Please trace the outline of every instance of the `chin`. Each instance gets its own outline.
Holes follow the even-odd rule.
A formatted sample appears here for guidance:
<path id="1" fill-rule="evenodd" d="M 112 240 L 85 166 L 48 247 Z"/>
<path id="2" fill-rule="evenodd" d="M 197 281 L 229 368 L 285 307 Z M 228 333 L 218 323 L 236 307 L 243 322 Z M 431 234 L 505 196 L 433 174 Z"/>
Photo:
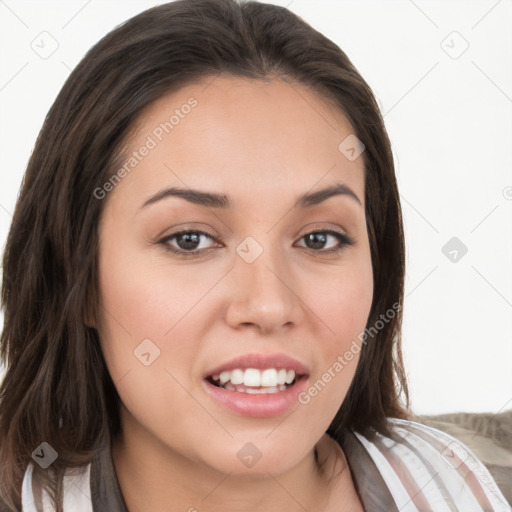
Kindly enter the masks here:
<path id="1" fill-rule="evenodd" d="M 202 459 L 206 465 L 217 471 L 235 476 L 252 478 L 263 477 L 268 478 L 268 474 L 276 475 L 286 473 L 296 466 L 313 446 L 309 447 L 305 446 L 303 450 L 296 450 L 299 443 L 292 435 L 285 441 L 277 437 L 274 440 L 270 429 L 259 435 L 236 436 L 236 439 L 231 439 L 224 444 L 220 442 L 212 442 L 207 453 L 202 453 Z"/>

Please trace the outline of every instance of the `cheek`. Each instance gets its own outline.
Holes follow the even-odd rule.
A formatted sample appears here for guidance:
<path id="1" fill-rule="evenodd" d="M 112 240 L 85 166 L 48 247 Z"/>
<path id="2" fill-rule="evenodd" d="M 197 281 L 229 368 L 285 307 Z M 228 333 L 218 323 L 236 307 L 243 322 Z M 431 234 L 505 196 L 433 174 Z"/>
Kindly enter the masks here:
<path id="1" fill-rule="evenodd" d="M 373 276 L 370 258 L 363 256 L 337 273 L 332 273 L 330 280 L 324 282 L 323 286 L 312 289 L 308 296 L 319 318 L 319 322 L 325 326 L 324 335 L 317 340 L 321 362 L 300 402 L 305 405 L 313 402 L 320 413 L 333 418 L 343 400 L 355 374 L 360 355 L 361 339 L 366 327 L 373 297 Z"/>
<path id="2" fill-rule="evenodd" d="M 324 300 L 325 302 L 325 314 L 331 328 L 335 333 L 336 345 L 344 345 L 346 341 L 355 337 L 362 332 L 365 328 L 371 306 L 373 292 L 372 283 L 364 279 L 356 281 L 350 278 L 350 282 L 344 281 L 337 290 L 333 289 Z"/>
<path id="3" fill-rule="evenodd" d="M 139 369 L 144 364 L 137 357 L 140 347 L 146 347 L 142 353 L 150 352 L 150 359 L 161 362 L 165 354 L 163 341 L 166 334 L 175 322 L 175 316 L 170 298 L 178 294 L 178 288 L 170 283 L 157 278 L 154 266 L 142 260 L 134 250 L 117 242 L 113 236 L 101 249 L 99 263 L 99 284 L 101 305 L 100 310 L 101 321 L 98 326 L 103 352 L 114 381 L 133 369 Z"/>
<path id="4" fill-rule="evenodd" d="M 135 251 L 121 251 L 110 245 L 104 247 L 99 264 L 99 281 L 101 293 L 101 322 L 99 330 L 102 349 L 109 372 L 125 407 L 136 417 L 145 419 L 147 428 L 152 429 L 152 422 L 169 424 L 169 432 L 176 436 L 190 427 L 188 416 L 177 422 L 171 422 L 170 412 L 191 408 L 190 397 L 181 384 L 188 381 L 187 369 L 191 368 L 196 353 L 194 333 L 182 331 L 191 324 L 180 320 L 191 307 L 188 303 L 199 298 L 197 288 L 194 294 L 189 290 L 195 286 L 187 286 L 175 277 L 166 279 L 166 273 L 158 263 L 149 264 L 147 259 L 138 258 Z"/>
<path id="5" fill-rule="evenodd" d="M 123 329 L 129 332 L 133 340 L 148 338 L 163 339 L 173 327 L 200 296 L 196 281 L 177 272 L 170 273 L 168 268 L 131 248 L 123 252 L 106 246 L 100 262 L 100 286 L 104 323 L 102 327 L 106 328 L 110 326 L 116 330 Z"/>
<path id="6" fill-rule="evenodd" d="M 370 260 L 363 257 L 357 262 L 330 274 L 322 280 L 322 286 L 309 287 L 307 295 L 311 305 L 326 329 L 323 339 L 331 351 L 345 351 L 347 346 L 365 329 L 371 307 L 373 296 L 373 274 Z"/>

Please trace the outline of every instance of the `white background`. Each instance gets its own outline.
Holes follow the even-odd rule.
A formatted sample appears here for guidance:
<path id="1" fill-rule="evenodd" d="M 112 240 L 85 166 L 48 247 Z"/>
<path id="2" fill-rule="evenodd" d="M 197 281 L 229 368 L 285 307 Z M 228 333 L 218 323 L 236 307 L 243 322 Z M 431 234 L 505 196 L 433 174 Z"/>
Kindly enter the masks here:
<path id="1" fill-rule="evenodd" d="M 338 44 L 344 50 L 376 93 L 394 149 L 406 231 L 407 263 L 403 339 L 413 409 L 420 414 L 466 411 L 498 411 L 512 408 L 512 30 L 512 4 L 511 0 L 453 1 L 318 1 L 287 0 L 271 2 L 286 6 Z M 0 244 L 4 245 L 22 176 L 45 116 L 69 74 L 90 47 L 122 21 L 160 2 L 142 1 L 26 1 L 0 0 L 1 65 L 0 70 Z M 441 250 L 451 237 L 457 237 L 469 250 L 454 263 Z M 46 46 L 59 44 L 55 52 L 44 60 L 31 48 L 45 36 Z"/>

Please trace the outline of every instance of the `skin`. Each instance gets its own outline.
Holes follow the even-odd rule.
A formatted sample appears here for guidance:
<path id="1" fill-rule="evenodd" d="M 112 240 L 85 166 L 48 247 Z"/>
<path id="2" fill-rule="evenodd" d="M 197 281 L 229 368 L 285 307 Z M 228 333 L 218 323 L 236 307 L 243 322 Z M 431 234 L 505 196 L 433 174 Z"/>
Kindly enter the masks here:
<path id="1" fill-rule="evenodd" d="M 306 405 L 296 404 L 291 412 L 272 418 L 250 418 L 228 410 L 214 402 L 203 389 L 203 373 L 239 354 L 285 352 L 309 367 L 309 386 L 319 379 L 365 328 L 373 293 L 373 278 L 364 204 L 364 165 L 361 157 L 350 162 L 337 147 L 353 130 L 345 117 L 304 86 L 276 80 L 263 81 L 219 76 L 212 81 L 192 84 L 153 103 L 141 114 L 127 148 L 133 152 L 142 146 L 155 128 L 192 96 L 199 102 L 107 196 L 100 225 L 99 282 L 102 308 L 96 322 L 106 362 L 121 399 L 123 435 L 113 442 L 113 460 L 128 511 L 283 511 L 362 510 L 343 452 L 325 432 L 345 397 L 357 366 L 358 354 Z M 183 198 L 170 197 L 141 208 L 147 198 L 170 185 L 227 194 L 235 204 L 231 211 L 191 204 Z M 341 182 L 352 188 L 361 203 L 346 195 L 336 195 L 315 206 L 296 210 L 291 207 L 298 196 Z M 356 242 L 337 253 L 324 252 L 340 244 L 331 234 L 321 243 L 307 245 L 307 234 L 319 228 L 347 233 Z M 160 349 L 160 356 L 146 367 L 133 354 L 143 339 L 149 339 Z M 235 250 L 247 236 L 252 236 L 264 251 L 249 264 Z M 261 452 L 261 459 L 250 468 L 242 464 L 236 453 L 249 441 Z M 194 246 L 179 237 L 161 243 L 163 238 L 183 228 L 207 231 Z M 165 251 L 166 244 L 178 250 L 205 250 L 199 255 L 187 258 Z M 315 445 L 320 459 L 315 461 Z"/>

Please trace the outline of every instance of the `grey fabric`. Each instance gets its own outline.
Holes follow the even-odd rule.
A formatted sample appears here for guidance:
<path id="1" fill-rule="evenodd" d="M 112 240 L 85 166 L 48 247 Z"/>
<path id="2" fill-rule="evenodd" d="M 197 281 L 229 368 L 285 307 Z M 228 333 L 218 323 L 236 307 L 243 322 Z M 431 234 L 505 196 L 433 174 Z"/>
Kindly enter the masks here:
<path id="1" fill-rule="evenodd" d="M 343 442 L 341 446 L 346 458 L 358 493 L 366 511 L 375 511 L 398 512 L 396 505 L 379 471 L 374 462 L 352 431 L 345 433 Z"/>
<path id="2" fill-rule="evenodd" d="M 91 498 L 94 512 L 128 512 L 118 481 L 112 457 L 111 446 L 108 445 L 92 460 L 90 477 L 91 487 Z"/>

